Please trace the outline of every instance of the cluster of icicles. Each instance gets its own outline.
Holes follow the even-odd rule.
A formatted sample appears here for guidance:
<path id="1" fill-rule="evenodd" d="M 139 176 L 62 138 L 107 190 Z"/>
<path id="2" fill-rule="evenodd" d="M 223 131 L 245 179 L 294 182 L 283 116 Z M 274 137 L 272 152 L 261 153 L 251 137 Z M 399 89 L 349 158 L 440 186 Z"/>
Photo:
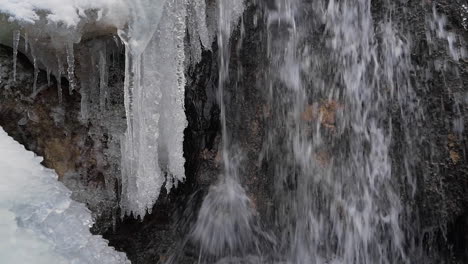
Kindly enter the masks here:
<path id="1" fill-rule="evenodd" d="M 204 0 L 152 0 L 112 1 L 108 0 L 92 1 L 45 1 L 27 0 L 20 3 L 14 0 L 9 0 L 0 7 L 0 24 L 12 39 L 0 37 L 0 44 L 12 46 L 14 55 L 14 72 L 13 81 L 17 80 L 16 65 L 18 52 L 25 54 L 34 64 L 34 76 L 33 95 L 38 93 L 43 87 L 37 88 L 37 79 L 40 69 L 46 70 L 50 87 L 51 74 L 55 76 L 59 103 L 63 101 L 62 78 L 68 79 L 70 95 L 76 89 L 81 95 L 81 117 L 85 122 L 89 117 L 89 109 L 94 100 L 89 95 L 93 89 L 98 90 L 100 109 L 105 108 L 108 94 L 108 68 L 105 52 L 101 49 L 91 55 L 99 70 L 97 74 L 92 70 L 84 74 L 100 76 L 83 76 L 82 72 L 76 72 L 80 79 L 80 86 L 75 79 L 75 60 L 75 47 L 89 34 L 106 34 L 116 32 L 125 45 L 126 61 L 124 93 L 127 122 L 127 130 L 121 140 L 122 160 L 122 186 L 121 205 L 123 214 L 131 214 L 142 217 L 151 210 L 163 185 L 169 191 L 185 178 L 183 150 L 183 132 L 187 124 L 184 108 L 185 78 L 184 73 L 187 64 L 195 64 L 201 60 L 202 49 L 209 50 L 216 34 L 217 27 L 218 3 L 207 4 Z M 230 14 L 232 21 L 237 21 L 243 9 L 243 0 L 237 0 L 235 7 Z M 185 45 L 187 31 L 190 37 L 188 45 Z"/>

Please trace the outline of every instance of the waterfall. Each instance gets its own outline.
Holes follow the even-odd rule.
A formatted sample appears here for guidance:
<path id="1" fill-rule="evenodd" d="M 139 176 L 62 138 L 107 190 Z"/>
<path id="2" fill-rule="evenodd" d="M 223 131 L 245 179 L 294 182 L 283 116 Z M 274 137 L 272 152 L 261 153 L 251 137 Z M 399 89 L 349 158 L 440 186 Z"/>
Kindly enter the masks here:
<path id="1" fill-rule="evenodd" d="M 217 96 L 220 109 L 220 119 L 221 123 L 223 171 L 215 185 L 211 187 L 203 202 L 191 235 L 193 240 L 200 244 L 200 259 L 205 259 L 221 257 L 227 255 L 245 254 L 251 248 L 255 248 L 255 238 L 253 230 L 253 221 L 255 213 L 250 200 L 240 182 L 239 167 L 239 160 L 242 153 L 236 153 L 235 143 L 236 139 L 231 137 L 227 130 L 225 98 L 224 89 L 229 78 L 230 54 L 231 48 L 230 41 L 233 28 L 235 28 L 244 8 L 243 1 L 220 0 L 217 7 L 218 17 L 217 43 L 219 50 L 219 66 L 218 92 Z"/>
<path id="2" fill-rule="evenodd" d="M 386 24 L 375 25 L 371 13 L 371 1 L 366 0 L 328 1 L 317 1 L 312 4 L 312 14 L 306 14 L 306 3 L 300 0 L 290 1 L 278 0 L 268 12 L 268 22 L 271 69 L 270 101 L 275 114 L 271 127 L 268 151 L 273 158 L 268 161 L 275 164 L 276 201 L 280 204 L 277 212 L 282 244 L 288 260 L 292 263 L 409 263 L 402 224 L 404 209 L 400 196 L 399 183 L 406 180 L 404 175 L 394 175 L 390 161 L 391 123 L 386 113 L 390 100 L 397 94 L 403 97 L 410 93 L 407 60 L 407 48 L 395 31 L 390 18 Z M 391 42 L 379 46 L 377 27 L 382 27 L 385 41 Z M 312 32 L 310 24 L 314 30 L 323 25 L 323 33 Z"/>
<path id="3" fill-rule="evenodd" d="M 370 0 L 327 1 L 277 0 L 266 6 L 265 12 L 268 59 L 270 63 L 263 92 L 269 105 L 270 117 L 267 123 L 267 137 L 264 141 L 264 152 L 259 157 L 273 168 L 270 175 L 274 180 L 275 225 L 273 246 L 277 252 L 276 261 L 290 263 L 410 263 L 414 248 L 407 246 L 408 236 L 414 228 L 401 197 L 415 197 L 415 179 L 411 172 L 413 147 L 411 142 L 407 143 L 404 158 L 406 173 L 396 174 L 391 161 L 391 145 L 393 140 L 392 121 L 389 110 L 392 105 L 398 105 L 402 121 L 410 127 L 409 123 L 420 118 L 416 96 L 410 81 L 411 66 L 409 55 L 410 42 L 401 26 L 392 22 L 393 5 L 389 2 L 383 2 L 387 11 L 377 23 L 372 16 Z M 232 260 L 238 256 L 259 255 L 253 262 L 266 261 L 262 256 L 271 254 L 258 249 L 258 229 L 253 220 L 258 213 L 249 208 L 249 199 L 239 184 L 238 163 L 233 163 L 232 150 L 235 140 L 226 129 L 226 120 L 223 102 L 223 81 L 229 73 L 229 54 L 225 54 L 227 45 L 221 28 L 217 36 L 220 58 L 219 85 L 224 171 L 218 184 L 211 188 L 204 200 L 192 235 L 200 245 L 200 259 L 205 262 L 208 254 L 223 263 L 222 256 Z M 408 129 L 403 132 L 407 141 L 418 132 Z M 401 184 L 408 184 L 410 188 L 401 188 Z"/>
<path id="4" fill-rule="evenodd" d="M 420 94 L 433 72 L 446 70 L 459 79 L 464 73 L 450 63 L 465 60 L 467 55 L 463 39 L 449 29 L 450 20 L 438 11 L 435 4 L 425 18 L 425 39 L 430 55 L 437 41 L 445 43 L 444 60 L 436 61 L 420 76 L 423 66 L 413 64 L 412 54 L 419 43 L 412 43 L 416 29 L 409 29 L 406 5 L 389 0 L 250 0 L 121 0 L 114 3 L 110 0 L 81 3 L 71 0 L 62 9 L 45 1 L 25 0 L 23 6 L 14 0 L 7 0 L 0 12 L 9 18 L 8 22 L 0 21 L 0 25 L 8 24 L 9 44 L 13 49 L 13 80 L 17 81 L 17 54 L 24 53 L 30 57 L 34 67 L 33 93 L 38 94 L 37 83 L 40 67 L 56 77 L 59 104 L 63 104 L 62 77 L 68 79 L 70 95 L 77 91 L 81 94 L 81 122 L 86 123 L 95 114 L 103 126 L 111 126 L 105 115 L 110 95 L 109 54 L 112 48 L 105 42 L 88 42 L 87 51 L 75 59 L 76 47 L 92 27 L 104 35 L 114 31 L 125 47 L 125 76 L 124 87 L 125 129 L 111 129 L 112 138 L 120 136 L 121 176 L 119 200 L 122 216 L 131 215 L 142 220 L 151 212 L 162 192 L 169 193 L 186 179 L 184 132 L 188 125 L 185 106 L 185 98 L 191 67 L 198 67 L 207 51 L 216 61 L 216 95 L 205 100 L 216 101 L 219 108 L 219 129 L 220 143 L 211 150 L 220 166 L 218 179 L 205 189 L 194 178 L 192 187 L 205 195 L 196 206 L 182 246 L 195 245 L 198 263 L 378 264 L 417 263 L 423 258 L 424 234 L 420 235 L 418 212 L 413 212 L 423 176 L 415 169 L 426 161 L 419 153 L 422 144 L 420 124 L 424 118 Z M 261 31 L 259 44 L 266 51 L 253 58 L 262 70 L 257 84 L 246 84 L 244 77 L 252 74 L 236 68 L 243 46 L 245 12 L 256 8 L 252 31 Z M 447 148 L 455 166 L 461 159 L 454 141 L 464 133 L 462 92 L 466 94 L 461 80 L 456 94 L 448 91 L 455 117 L 449 123 Z M 257 117 L 247 121 L 235 111 L 245 106 L 241 100 L 250 101 L 236 94 L 247 91 L 262 98 L 258 108 L 248 113 Z M 255 123 L 258 153 L 249 148 L 236 128 L 262 118 L 262 124 Z M 255 192 L 260 180 L 267 193 L 259 203 L 269 203 L 267 212 L 257 210 Z M 251 177 L 243 166 L 253 162 L 263 177 Z M 466 28 L 467 5 L 463 5 L 462 25 Z"/>

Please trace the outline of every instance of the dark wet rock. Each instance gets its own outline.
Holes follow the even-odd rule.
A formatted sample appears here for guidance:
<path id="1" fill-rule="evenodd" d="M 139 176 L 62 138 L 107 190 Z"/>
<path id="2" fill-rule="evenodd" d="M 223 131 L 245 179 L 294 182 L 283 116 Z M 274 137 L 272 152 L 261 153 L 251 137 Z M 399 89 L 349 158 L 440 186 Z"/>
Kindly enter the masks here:
<path id="1" fill-rule="evenodd" d="M 447 30 L 454 33 L 463 41 L 468 41 L 468 35 L 463 25 L 462 1 L 410 1 L 400 4 L 408 9 L 406 13 L 401 13 L 396 18 L 406 21 L 408 29 L 412 36 L 412 44 L 411 57 L 414 70 L 411 74 L 412 82 L 418 97 L 417 108 L 424 116 L 406 125 L 399 116 L 401 110 L 396 104 L 392 115 L 394 139 L 392 154 L 395 173 L 404 173 L 409 168 L 417 179 L 416 200 L 406 198 L 408 203 L 413 205 L 413 221 L 419 223 L 414 235 L 417 241 L 423 247 L 434 263 L 463 263 L 467 261 L 468 252 L 466 236 L 466 215 L 468 211 L 468 165 L 466 156 L 468 133 L 462 126 L 468 122 L 467 103 L 466 99 L 468 79 L 467 64 L 464 60 L 456 61 L 449 54 L 446 41 L 435 38 L 433 42 L 427 39 L 427 19 L 433 16 L 433 6 L 439 13 L 447 16 L 448 20 Z M 407 164 L 398 154 L 407 151 L 414 157 L 411 164 Z M 404 135 L 402 126 L 410 125 L 416 127 L 409 135 Z M 410 137 L 411 151 L 405 140 L 406 136 Z M 439 63 L 445 64 L 444 68 L 440 67 Z M 379 12 L 377 5 L 374 12 Z"/>

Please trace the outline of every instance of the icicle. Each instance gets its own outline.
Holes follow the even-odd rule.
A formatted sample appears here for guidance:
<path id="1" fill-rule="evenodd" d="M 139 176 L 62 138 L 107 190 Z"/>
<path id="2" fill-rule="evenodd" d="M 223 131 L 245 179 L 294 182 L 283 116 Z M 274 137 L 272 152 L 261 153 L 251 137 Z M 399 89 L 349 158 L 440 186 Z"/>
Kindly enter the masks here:
<path id="1" fill-rule="evenodd" d="M 33 93 L 35 94 L 37 90 L 37 82 L 39 71 L 39 69 L 37 63 L 37 58 L 34 50 L 32 46 L 31 49 L 31 55 L 33 58 L 34 76 L 33 89 Z"/>
<path id="2" fill-rule="evenodd" d="M 106 104 L 107 96 L 107 71 L 106 56 L 105 56 L 103 51 L 100 51 L 99 67 L 100 77 L 100 110 L 104 112 Z"/>
<path id="3" fill-rule="evenodd" d="M 57 80 L 57 86 L 58 94 L 59 104 L 62 104 L 63 100 L 62 90 L 61 83 L 61 77 L 63 70 L 63 66 L 60 58 L 58 54 L 57 56 L 57 72 L 56 76 Z"/>
<path id="4" fill-rule="evenodd" d="M 190 45 L 189 44 L 191 61 L 194 64 L 198 63 L 201 59 L 202 51 L 202 45 L 207 49 L 211 48 L 211 44 L 208 44 L 209 40 L 208 31 L 206 24 L 206 12 L 205 14 L 206 7 L 205 0 L 194 0 L 189 3 L 189 11 L 187 21 L 187 30 L 189 35 Z"/>
<path id="5" fill-rule="evenodd" d="M 67 44 L 66 49 L 66 57 L 68 66 L 67 70 L 69 83 L 69 94 L 72 95 L 72 91 L 75 89 L 74 78 L 74 62 L 75 64 L 74 54 L 73 43 L 71 42 Z"/>
<path id="6" fill-rule="evenodd" d="M 18 30 L 14 30 L 13 35 L 13 79 L 16 83 L 17 67 L 17 61 L 18 47 L 20 39 L 20 31 Z"/>
<path id="7" fill-rule="evenodd" d="M 24 37 L 25 45 L 25 51 L 27 54 L 28 50 L 28 35 L 25 31 Z"/>
<path id="8" fill-rule="evenodd" d="M 88 120 L 89 116 L 89 97 L 90 83 L 94 75 L 93 62 L 94 61 L 92 56 L 86 57 L 85 56 L 86 60 L 81 64 L 80 70 L 78 73 L 80 80 L 80 88 L 79 92 L 81 96 L 80 109 L 80 120 L 83 124 Z"/>
<path id="9" fill-rule="evenodd" d="M 158 27 L 163 11 L 166 0 L 153 1 L 149 0 L 137 0 L 131 2 L 130 10 L 134 19 L 130 24 L 127 31 L 118 30 L 119 36 L 125 45 L 126 64 L 125 69 L 124 99 L 127 118 L 127 130 L 121 144 L 122 148 L 122 213 L 127 214 L 133 212 L 135 216 L 144 216 L 146 211 L 150 212 L 159 195 L 160 189 L 164 182 L 158 162 L 159 158 L 158 153 L 159 121 L 160 117 L 158 103 L 161 97 L 158 85 L 158 74 L 154 68 L 144 68 L 149 74 L 142 74 L 143 63 L 152 63 L 153 67 L 158 63 L 151 58 L 152 53 L 147 51 L 147 47 L 153 47 L 153 36 Z"/>
<path id="10" fill-rule="evenodd" d="M 161 111 L 162 120 L 160 125 L 161 135 L 160 143 L 167 149 L 167 166 L 168 174 L 166 177 L 166 188 L 168 192 L 180 181 L 185 180 L 185 173 L 184 166 L 185 160 L 183 156 L 183 145 L 184 131 L 187 125 L 187 122 L 184 110 L 185 78 L 185 70 L 184 63 L 185 59 L 184 42 L 184 38 L 186 30 L 186 10 L 185 6 L 178 6 L 176 4 L 169 14 L 171 18 L 165 19 L 161 22 L 164 29 L 159 32 L 159 48 L 158 52 L 160 57 L 157 61 L 162 61 L 161 65 L 154 65 L 160 74 L 160 88 L 162 93 L 161 106 Z"/>
<path id="11" fill-rule="evenodd" d="M 90 117 L 92 113 L 93 97 L 94 99 L 93 91 L 99 88 L 98 86 L 96 74 L 96 60 L 94 56 L 95 51 L 90 51 L 88 59 L 82 67 L 86 67 L 86 70 L 81 69 L 80 77 L 81 83 L 80 89 L 81 99 L 81 106 L 80 111 L 81 121 L 86 122 Z"/>
<path id="12" fill-rule="evenodd" d="M 198 0 L 193 2 L 195 11 L 196 13 L 196 17 L 198 32 L 199 37 L 202 44 L 205 48 L 209 50 L 211 49 L 211 45 L 209 36 L 208 29 L 206 21 L 206 4 L 205 0 Z"/>

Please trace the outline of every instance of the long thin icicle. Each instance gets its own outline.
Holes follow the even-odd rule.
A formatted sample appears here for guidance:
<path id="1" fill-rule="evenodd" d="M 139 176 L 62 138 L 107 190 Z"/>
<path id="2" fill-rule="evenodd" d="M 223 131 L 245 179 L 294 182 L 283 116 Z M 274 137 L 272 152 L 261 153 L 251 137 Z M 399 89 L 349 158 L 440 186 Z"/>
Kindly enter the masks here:
<path id="1" fill-rule="evenodd" d="M 16 83 L 17 77 L 17 70 L 16 72 L 17 66 L 17 59 L 18 49 L 20 38 L 20 32 L 19 30 L 15 30 L 13 33 L 13 79 Z"/>
<path id="2" fill-rule="evenodd" d="M 60 58 L 61 57 L 57 55 L 57 71 L 56 75 L 57 87 L 58 96 L 59 104 L 62 104 L 63 100 L 62 88 L 61 83 L 61 76 L 63 72 L 63 68 L 62 63 Z"/>
<path id="3" fill-rule="evenodd" d="M 71 96 L 73 90 L 75 89 L 74 78 L 74 70 L 75 64 L 73 42 L 71 42 L 67 44 L 66 49 L 66 57 L 68 66 L 67 71 L 69 83 L 69 92 Z"/>
<path id="4" fill-rule="evenodd" d="M 33 88 L 33 92 L 35 95 L 37 88 L 37 82 L 39 71 L 38 65 L 37 58 L 34 50 L 32 46 L 31 48 L 31 55 L 33 58 L 34 76 Z"/>
<path id="5" fill-rule="evenodd" d="M 24 47 L 26 54 L 28 51 L 28 45 L 29 47 L 28 39 L 28 35 L 25 31 L 24 38 Z"/>

